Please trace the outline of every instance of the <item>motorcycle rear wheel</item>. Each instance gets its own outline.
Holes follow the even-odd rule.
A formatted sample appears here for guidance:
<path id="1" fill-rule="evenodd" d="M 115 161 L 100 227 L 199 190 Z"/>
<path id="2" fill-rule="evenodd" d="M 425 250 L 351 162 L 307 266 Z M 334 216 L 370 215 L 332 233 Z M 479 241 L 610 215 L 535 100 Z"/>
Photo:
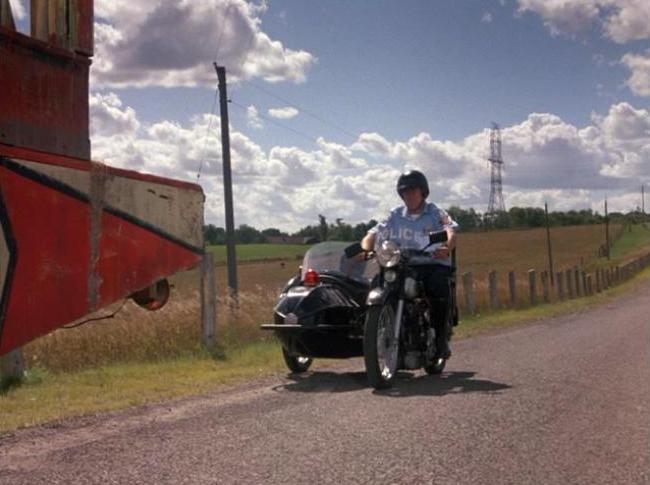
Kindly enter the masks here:
<path id="1" fill-rule="evenodd" d="M 391 386 L 398 368 L 399 356 L 399 340 L 394 337 L 395 313 L 391 305 L 385 305 L 380 307 L 371 307 L 366 314 L 364 334 L 364 359 L 367 376 L 370 385 L 376 389 L 386 388 Z"/>
<path id="2" fill-rule="evenodd" d="M 292 373 L 303 373 L 307 371 L 310 367 L 313 362 L 313 358 L 308 357 L 304 356 L 297 356 L 291 355 L 283 346 L 282 351 L 284 360 L 287 366 Z"/>
<path id="3" fill-rule="evenodd" d="M 427 374 L 432 375 L 438 375 L 443 372 L 446 365 L 446 359 L 441 359 L 436 357 L 432 362 L 424 367 Z"/>

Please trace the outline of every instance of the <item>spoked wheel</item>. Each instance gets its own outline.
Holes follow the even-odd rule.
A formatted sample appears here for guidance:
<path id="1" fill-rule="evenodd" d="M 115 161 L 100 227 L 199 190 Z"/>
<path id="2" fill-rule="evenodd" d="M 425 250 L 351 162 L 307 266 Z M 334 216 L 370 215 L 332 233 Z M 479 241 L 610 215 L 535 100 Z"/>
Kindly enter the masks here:
<path id="1" fill-rule="evenodd" d="M 399 339 L 395 337 L 395 313 L 391 305 L 385 305 L 381 307 L 373 307 L 369 309 L 366 316 L 364 336 L 364 359 L 368 380 L 371 386 L 377 389 L 389 387 L 392 383 L 398 367 L 399 349 Z"/>
<path id="2" fill-rule="evenodd" d="M 282 349 L 283 357 L 288 368 L 294 373 L 303 373 L 307 371 L 310 367 L 313 361 L 313 358 L 298 355 L 298 356 L 291 355 L 284 347 Z"/>

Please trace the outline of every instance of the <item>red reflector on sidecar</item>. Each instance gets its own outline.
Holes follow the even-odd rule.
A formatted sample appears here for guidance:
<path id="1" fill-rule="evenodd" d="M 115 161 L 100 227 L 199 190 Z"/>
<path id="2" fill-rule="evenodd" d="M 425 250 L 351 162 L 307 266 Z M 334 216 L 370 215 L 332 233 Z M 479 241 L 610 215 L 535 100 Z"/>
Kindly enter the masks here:
<path id="1" fill-rule="evenodd" d="M 308 269 L 303 280 L 303 285 L 306 286 L 315 286 L 319 284 L 320 282 L 320 277 L 319 273 L 315 270 L 311 269 Z"/>

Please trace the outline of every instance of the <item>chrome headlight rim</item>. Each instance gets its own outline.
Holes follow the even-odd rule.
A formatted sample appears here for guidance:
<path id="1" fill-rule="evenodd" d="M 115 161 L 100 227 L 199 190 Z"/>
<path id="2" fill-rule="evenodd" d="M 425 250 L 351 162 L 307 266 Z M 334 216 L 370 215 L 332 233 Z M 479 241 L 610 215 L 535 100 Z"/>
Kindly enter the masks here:
<path id="1" fill-rule="evenodd" d="M 400 261 L 401 253 L 398 245 L 394 242 L 389 240 L 385 240 L 380 243 L 375 250 L 376 256 L 378 262 L 382 267 L 389 268 L 395 267 Z"/>

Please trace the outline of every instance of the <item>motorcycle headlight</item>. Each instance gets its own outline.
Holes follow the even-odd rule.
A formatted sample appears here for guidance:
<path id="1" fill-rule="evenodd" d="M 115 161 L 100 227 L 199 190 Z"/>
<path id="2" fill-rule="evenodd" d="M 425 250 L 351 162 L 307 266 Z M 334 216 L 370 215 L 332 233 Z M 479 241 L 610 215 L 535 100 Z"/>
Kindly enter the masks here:
<path id="1" fill-rule="evenodd" d="M 375 251 L 377 260 L 380 265 L 384 267 L 389 268 L 393 267 L 397 265 L 400 259 L 400 250 L 398 245 L 394 241 L 385 240 L 377 247 Z"/>

